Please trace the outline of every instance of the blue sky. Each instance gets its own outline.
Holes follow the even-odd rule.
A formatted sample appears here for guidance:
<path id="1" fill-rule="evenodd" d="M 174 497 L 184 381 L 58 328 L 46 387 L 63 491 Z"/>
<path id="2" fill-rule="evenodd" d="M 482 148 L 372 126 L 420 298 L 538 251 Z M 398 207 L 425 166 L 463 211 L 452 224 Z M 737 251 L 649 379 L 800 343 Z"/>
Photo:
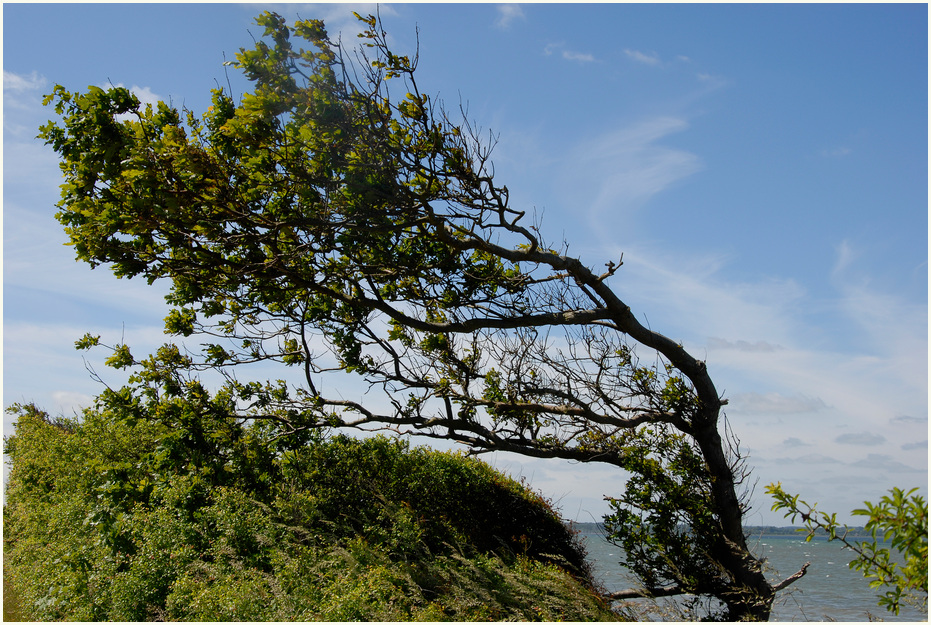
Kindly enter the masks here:
<path id="1" fill-rule="evenodd" d="M 928 387 L 928 72 L 927 5 L 509 5 L 389 4 L 380 10 L 398 53 L 413 52 L 419 28 L 421 90 L 443 99 L 454 112 L 462 101 L 470 118 L 499 137 L 494 156 L 498 183 L 509 186 L 512 206 L 543 214 L 543 234 L 596 268 L 624 253 L 624 266 L 613 279 L 614 288 L 642 319 L 705 358 L 719 389 L 731 400 L 726 414 L 758 481 L 750 524 L 783 524 L 762 491 L 773 480 L 849 520 L 848 511 L 896 486 L 927 489 Z M 82 360 L 118 384 L 120 379 L 103 368 L 104 353 L 78 353 L 70 346 L 87 330 L 142 353 L 163 342 L 164 292 L 75 263 L 54 216 L 60 178 L 53 153 L 32 138 L 51 113 L 39 104 L 57 82 L 72 90 L 111 83 L 130 87 L 146 100 L 164 99 L 202 113 L 212 87 L 228 85 L 223 62 L 261 33 L 251 19 L 265 8 L 293 17 L 320 17 L 351 46 L 358 30 L 350 11 L 373 12 L 370 5 L 150 5 L 4 4 L 3 9 L 4 406 L 25 400 L 68 415 L 99 392 Z M 610 468 L 500 456 L 489 461 L 527 479 L 559 504 L 567 518 L 597 521 L 606 510 L 602 497 L 618 493 L 623 479 Z M 232 69 L 228 77 L 236 94 L 248 87 Z"/>

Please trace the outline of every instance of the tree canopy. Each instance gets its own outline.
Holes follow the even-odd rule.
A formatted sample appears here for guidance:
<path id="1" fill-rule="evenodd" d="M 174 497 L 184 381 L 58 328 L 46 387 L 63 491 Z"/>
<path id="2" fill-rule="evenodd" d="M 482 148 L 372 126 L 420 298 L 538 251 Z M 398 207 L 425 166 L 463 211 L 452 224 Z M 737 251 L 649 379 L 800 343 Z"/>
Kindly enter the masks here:
<path id="1" fill-rule="evenodd" d="M 80 260 L 109 265 L 118 277 L 170 281 L 168 333 L 203 338 L 200 354 L 168 344 L 147 359 L 136 359 L 127 345 L 113 345 L 109 364 L 135 371 L 127 388 L 108 392 L 149 419 L 141 404 L 193 392 L 198 372 L 211 369 L 227 376 L 219 401 L 203 408 L 225 418 L 259 420 L 296 446 L 320 426 L 376 429 L 456 441 L 477 453 L 497 451 L 615 465 L 621 469 L 608 525 L 627 553 L 627 564 L 643 581 L 642 595 L 689 593 L 717 597 L 731 618 L 767 618 L 775 591 L 747 546 L 741 523 L 747 508 L 740 489 L 746 472 L 734 438 L 722 436 L 724 404 L 704 364 L 675 341 L 641 324 L 610 283 L 622 259 L 597 272 L 566 252 L 568 246 L 547 244 L 534 217 L 513 206 L 507 186 L 496 183 L 490 155 L 495 141 L 421 91 L 415 76 L 418 57 L 393 53 L 377 17 L 357 16 L 365 27 L 359 48 L 350 51 L 332 42 L 320 20 L 301 20 L 290 26 L 280 16 L 267 12 L 257 18 L 265 37 L 232 62 L 254 85 L 238 99 L 219 88 L 202 116 L 161 103 L 144 107 L 128 89 L 91 87 L 83 94 L 57 86 L 48 98 L 61 118 L 42 127 L 40 136 L 58 152 L 65 178 L 58 215 Z M 276 362 L 299 373 L 287 381 L 241 381 L 242 364 Z M 383 400 L 346 399 L 338 389 L 347 372 L 360 376 Z M 77 346 L 96 346 L 100 337 L 86 336 Z"/>

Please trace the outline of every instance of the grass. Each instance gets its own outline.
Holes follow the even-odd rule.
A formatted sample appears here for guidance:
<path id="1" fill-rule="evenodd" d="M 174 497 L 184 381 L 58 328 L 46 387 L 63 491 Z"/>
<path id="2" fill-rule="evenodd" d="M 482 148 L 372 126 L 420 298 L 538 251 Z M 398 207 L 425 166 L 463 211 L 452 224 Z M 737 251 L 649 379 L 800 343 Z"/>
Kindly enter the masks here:
<path id="1" fill-rule="evenodd" d="M 12 586 L 8 581 L 8 576 L 4 569 L 3 584 L 3 622 L 19 622 L 23 621 L 21 614 L 19 597 Z"/>

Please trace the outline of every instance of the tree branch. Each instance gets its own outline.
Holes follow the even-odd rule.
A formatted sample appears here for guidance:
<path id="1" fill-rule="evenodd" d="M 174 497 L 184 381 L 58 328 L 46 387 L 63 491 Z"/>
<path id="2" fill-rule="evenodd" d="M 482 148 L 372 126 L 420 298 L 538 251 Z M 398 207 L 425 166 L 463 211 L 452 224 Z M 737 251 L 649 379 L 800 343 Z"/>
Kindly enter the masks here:
<path id="1" fill-rule="evenodd" d="M 777 584 L 773 586 L 773 591 L 777 592 L 787 587 L 805 575 L 809 566 L 812 563 L 809 561 L 804 564 L 799 571 L 783 580 Z"/>
<path id="2" fill-rule="evenodd" d="M 666 586 L 647 589 L 629 589 L 609 594 L 605 597 L 611 601 L 616 601 L 640 598 L 656 598 L 668 596 L 673 596 L 685 594 L 690 594 L 679 586 Z"/>

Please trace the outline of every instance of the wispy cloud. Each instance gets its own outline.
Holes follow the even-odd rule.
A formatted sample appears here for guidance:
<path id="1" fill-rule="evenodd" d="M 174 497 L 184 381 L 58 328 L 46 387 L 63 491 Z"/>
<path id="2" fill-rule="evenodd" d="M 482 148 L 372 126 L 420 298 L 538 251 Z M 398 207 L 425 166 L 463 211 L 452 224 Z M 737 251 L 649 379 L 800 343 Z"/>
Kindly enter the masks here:
<path id="1" fill-rule="evenodd" d="M 778 345 L 774 345 L 763 341 L 750 342 L 743 340 L 730 341 L 726 339 L 714 337 L 708 339 L 707 345 L 709 349 L 733 349 L 748 352 L 772 352 L 782 348 Z"/>
<path id="2" fill-rule="evenodd" d="M 889 487 L 910 481 L 913 467 L 927 467 L 926 445 L 914 444 L 927 439 L 927 305 L 878 290 L 858 261 L 870 255 L 847 241 L 837 247 L 835 261 L 816 270 L 834 285 L 828 292 L 809 293 L 793 280 L 767 278 L 741 283 L 728 278 L 729 259 L 712 251 L 697 256 L 660 243 L 638 242 L 638 238 L 615 236 L 625 228 L 606 222 L 601 208 L 599 225 L 604 233 L 604 259 L 624 254 L 625 265 L 613 280 L 641 319 L 648 313 L 650 326 L 684 343 L 696 356 L 706 358 L 719 392 L 731 401 L 725 412 L 761 484 L 782 480 L 787 489 L 816 498 L 828 495 L 843 502 L 840 510 L 856 508 L 863 500 L 880 496 Z M 819 319 L 851 324 L 852 332 L 843 344 L 826 344 Z M 812 464 L 814 457 L 801 456 L 790 462 L 772 452 L 797 447 L 812 442 L 818 454 L 840 462 Z M 884 461 L 882 475 L 872 475 L 866 465 L 855 465 L 865 449 L 894 458 L 901 466 Z M 836 485 L 844 481 L 843 471 L 854 471 L 850 494 L 838 494 Z M 811 309 L 829 307 L 824 317 L 812 317 Z M 769 508 L 760 494 L 756 506 Z"/>
<path id="3" fill-rule="evenodd" d="M 584 53 L 572 50 L 565 49 L 565 45 L 562 43 L 550 43 L 544 49 L 544 54 L 548 56 L 553 54 L 555 52 L 559 51 L 562 58 L 567 60 L 587 63 L 590 62 L 594 62 L 596 59 L 591 53 Z"/>
<path id="4" fill-rule="evenodd" d="M 835 158 L 847 156 L 852 153 L 852 149 L 848 147 L 842 146 L 821 150 L 822 157 Z"/>
<path id="5" fill-rule="evenodd" d="M 44 88 L 47 84 L 47 79 L 34 71 L 27 75 L 19 74 L 5 70 L 3 72 L 3 88 L 5 93 L 12 91 L 13 92 L 35 91 Z"/>
<path id="6" fill-rule="evenodd" d="M 627 57 L 639 63 L 650 66 L 658 66 L 662 64 L 662 61 L 656 53 L 645 53 L 637 50 L 625 49 L 624 52 Z"/>
<path id="7" fill-rule="evenodd" d="M 915 303 L 906 301 L 892 293 L 884 292 L 881 285 L 877 286 L 866 271 L 860 268 L 858 262 L 864 255 L 863 251 L 845 239 L 837 248 L 837 259 L 831 274 L 831 279 L 839 295 L 839 311 L 858 328 L 864 344 L 863 348 L 881 357 L 885 367 L 878 380 L 898 381 L 920 390 L 925 396 L 925 413 L 927 408 L 928 358 L 927 346 L 928 338 L 928 313 L 927 302 Z"/>
<path id="8" fill-rule="evenodd" d="M 94 404 L 95 398 L 90 395 L 68 391 L 53 391 L 51 395 L 53 402 L 53 406 L 44 407 L 54 414 L 61 414 L 69 416 L 72 414 L 79 414 L 83 408 L 90 407 Z"/>
<path id="9" fill-rule="evenodd" d="M 89 325 L 49 323 L 32 323 L 24 321 L 5 322 L 4 357 L 8 362 L 17 362 L 16 368 L 4 372 L 5 404 L 14 401 L 33 401 L 52 412 L 68 414 L 92 404 L 92 397 L 102 390 L 101 385 L 92 379 L 84 361 L 101 363 L 106 356 L 103 350 L 88 354 L 80 353 L 73 348 L 74 342 L 87 332 L 99 334 L 108 345 L 125 340 L 136 355 L 151 353 L 167 340 L 160 326 L 146 326 L 104 327 L 100 324 Z M 96 369 L 112 387 L 125 383 L 128 374 L 98 365 Z M 73 308 L 73 303 L 61 296 L 58 301 Z M 109 314 L 102 317 L 118 318 L 117 314 Z M 37 371 L 42 371 L 41 377 L 33 374 Z"/>
<path id="10" fill-rule="evenodd" d="M 661 247 L 623 241 L 606 245 L 605 257 L 609 258 L 625 251 L 624 286 L 637 296 L 643 306 L 662 311 L 662 317 L 654 321 L 668 327 L 667 332 L 688 334 L 683 338 L 694 348 L 713 349 L 708 365 L 733 369 L 747 384 L 753 379 L 785 394 L 821 398 L 827 405 L 883 423 L 897 415 L 923 413 L 927 408 L 927 305 L 912 303 L 870 287 L 870 282 L 852 266 L 859 254 L 849 243 L 839 246 L 836 264 L 822 270 L 832 278 L 835 289 L 831 294 L 831 314 L 855 323 L 858 339 L 832 349 L 811 340 L 824 332 L 801 311 L 810 308 L 813 297 L 792 280 L 763 279 L 755 283 L 736 283 L 721 276 L 727 267 Z M 714 339 L 709 340 L 690 334 L 701 327 Z M 901 389 L 890 403 L 887 388 Z"/>
<path id="11" fill-rule="evenodd" d="M 148 104 L 156 105 L 162 98 L 156 94 L 148 87 L 140 87 L 134 84 L 130 89 L 131 92 L 139 98 L 143 105 Z"/>
<path id="12" fill-rule="evenodd" d="M 31 141 L 35 135 L 36 129 L 37 111 L 41 111 L 41 97 L 48 84 L 47 79 L 35 71 L 28 74 L 19 74 L 3 70 L 3 106 L 5 113 L 3 117 L 3 129 L 9 135 L 5 138 L 6 150 L 9 150 L 9 139 L 14 138 Z"/>
<path id="13" fill-rule="evenodd" d="M 676 182 L 701 170 L 701 163 L 697 156 L 687 151 L 661 145 L 660 141 L 670 135 L 689 128 L 685 120 L 675 117 L 652 117 L 607 132 L 601 136 L 579 144 L 567 160 L 574 165 L 567 171 L 574 182 L 572 186 L 574 193 L 581 191 L 588 197 L 576 197 L 576 201 L 586 202 L 590 208 L 590 218 L 604 228 L 604 212 L 611 211 L 611 221 L 616 221 L 618 217 L 638 208 L 651 198 Z"/>
<path id="14" fill-rule="evenodd" d="M 563 58 L 574 61 L 587 62 L 591 62 L 595 61 L 595 57 L 592 54 L 566 50 L 562 52 Z"/>
<path id="15" fill-rule="evenodd" d="M 714 91 L 728 84 L 728 80 L 724 77 L 704 72 L 699 72 L 694 75 L 697 80 L 703 87 L 705 93 Z"/>
<path id="16" fill-rule="evenodd" d="M 832 275 L 835 279 L 839 278 L 844 271 L 858 258 L 858 254 L 846 239 L 835 246 L 836 258 L 832 270 Z"/>
<path id="17" fill-rule="evenodd" d="M 515 20 L 522 19 L 526 19 L 522 6 L 519 4 L 500 4 L 496 6 L 498 15 L 494 23 L 495 27 L 503 30 L 507 30 Z"/>

